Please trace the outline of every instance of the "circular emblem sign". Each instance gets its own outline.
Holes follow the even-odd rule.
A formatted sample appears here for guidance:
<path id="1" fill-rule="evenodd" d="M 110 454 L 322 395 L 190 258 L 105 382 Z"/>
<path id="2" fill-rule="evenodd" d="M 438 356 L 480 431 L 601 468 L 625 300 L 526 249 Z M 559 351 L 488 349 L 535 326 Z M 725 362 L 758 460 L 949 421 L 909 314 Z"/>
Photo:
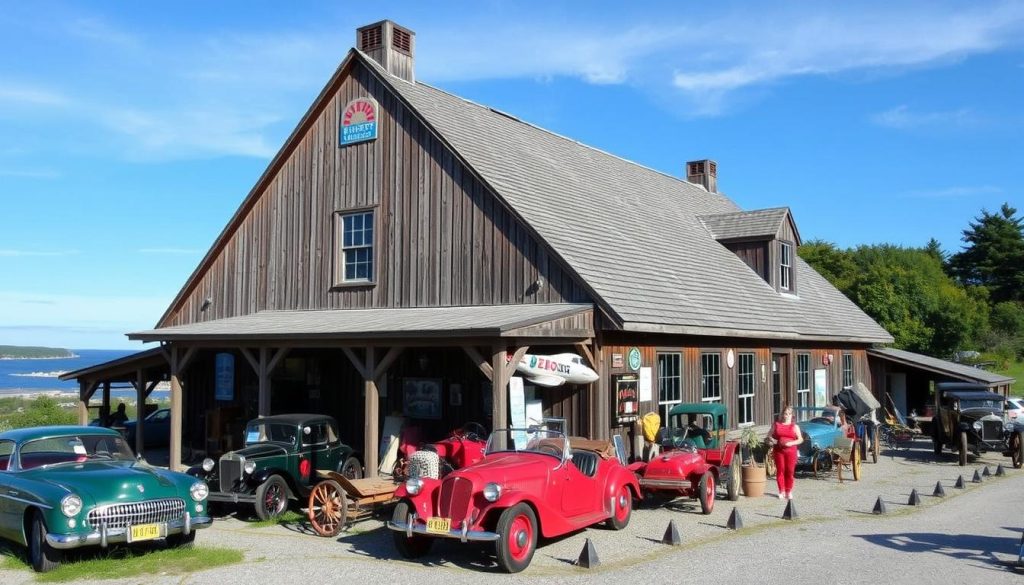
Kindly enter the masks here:
<path id="1" fill-rule="evenodd" d="M 629 368 L 634 371 L 638 371 L 641 366 L 641 354 L 639 348 L 634 347 L 629 350 L 627 359 Z"/>
<path id="2" fill-rule="evenodd" d="M 355 99 L 348 103 L 342 114 L 339 139 L 341 146 L 377 139 L 377 117 L 378 107 L 376 101 L 368 97 L 362 97 Z"/>

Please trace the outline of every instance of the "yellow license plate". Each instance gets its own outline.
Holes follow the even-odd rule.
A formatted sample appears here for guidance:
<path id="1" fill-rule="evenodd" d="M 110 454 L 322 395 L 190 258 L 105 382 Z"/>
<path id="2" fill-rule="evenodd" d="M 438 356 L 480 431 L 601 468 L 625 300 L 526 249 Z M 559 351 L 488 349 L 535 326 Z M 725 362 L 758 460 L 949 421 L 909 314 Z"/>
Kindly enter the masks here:
<path id="1" fill-rule="evenodd" d="M 137 525 L 131 527 L 131 542 L 150 540 L 158 538 L 161 536 L 160 524 L 147 524 L 145 525 Z"/>
<path id="2" fill-rule="evenodd" d="M 447 534 L 450 530 L 451 523 L 450 518 L 432 517 L 427 520 L 426 528 L 427 532 Z"/>

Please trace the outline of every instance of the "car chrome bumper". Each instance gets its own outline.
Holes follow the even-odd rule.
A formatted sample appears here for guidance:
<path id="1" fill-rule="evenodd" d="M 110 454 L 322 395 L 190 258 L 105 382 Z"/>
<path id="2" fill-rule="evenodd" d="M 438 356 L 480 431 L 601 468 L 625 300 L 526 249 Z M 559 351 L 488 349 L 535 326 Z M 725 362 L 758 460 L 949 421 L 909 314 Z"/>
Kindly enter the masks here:
<path id="1" fill-rule="evenodd" d="M 104 526 L 100 529 L 87 534 L 73 535 L 48 533 L 45 538 L 48 544 L 55 549 L 71 549 L 86 546 L 99 545 L 105 547 L 109 544 L 127 543 L 131 531 L 127 528 L 118 528 L 108 529 Z M 183 518 L 166 522 L 166 536 L 181 534 L 187 535 L 196 529 L 208 528 L 212 523 L 212 518 L 208 516 L 191 517 L 187 512 Z"/>
<path id="2" fill-rule="evenodd" d="M 409 537 L 415 535 L 444 538 L 455 539 L 465 543 L 470 541 L 479 542 L 493 542 L 498 540 L 502 537 L 497 533 L 486 531 L 474 531 L 468 530 L 468 524 L 464 524 L 462 529 L 445 532 L 428 532 L 425 525 L 415 523 L 416 515 L 410 515 L 405 522 L 388 521 L 386 525 L 392 531 L 403 532 Z"/>
<path id="3" fill-rule="evenodd" d="M 256 502 L 256 498 L 254 494 L 250 494 L 233 492 L 215 492 L 211 491 L 206 500 L 213 502 L 238 503 L 248 503 L 252 504 Z"/>
<path id="4" fill-rule="evenodd" d="M 667 479 L 649 479 L 643 478 L 639 480 L 640 488 L 657 489 L 663 489 L 686 490 L 692 489 L 693 485 L 691 481 L 687 480 Z"/>

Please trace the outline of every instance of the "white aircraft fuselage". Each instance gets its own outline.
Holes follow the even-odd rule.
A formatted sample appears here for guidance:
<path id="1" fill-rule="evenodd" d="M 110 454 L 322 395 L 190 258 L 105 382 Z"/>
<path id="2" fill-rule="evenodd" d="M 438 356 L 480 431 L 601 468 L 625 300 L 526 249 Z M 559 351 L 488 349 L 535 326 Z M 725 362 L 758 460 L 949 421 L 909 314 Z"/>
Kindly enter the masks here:
<path id="1" fill-rule="evenodd" d="M 542 386 L 553 387 L 562 385 L 566 383 L 575 384 L 588 384 L 594 382 L 598 379 L 598 374 L 592 369 L 584 364 L 582 359 L 579 355 L 570 353 L 546 355 L 525 354 L 521 360 L 516 366 L 516 371 L 523 375 L 527 381 Z"/>

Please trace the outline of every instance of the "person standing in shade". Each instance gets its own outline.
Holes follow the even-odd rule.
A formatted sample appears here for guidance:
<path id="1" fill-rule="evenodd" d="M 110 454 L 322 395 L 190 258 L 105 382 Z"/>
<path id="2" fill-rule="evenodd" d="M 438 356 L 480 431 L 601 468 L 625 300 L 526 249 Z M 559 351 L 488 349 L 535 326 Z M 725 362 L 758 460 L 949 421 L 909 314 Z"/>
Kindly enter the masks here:
<path id="1" fill-rule="evenodd" d="M 108 421 L 108 427 L 123 427 L 128 419 L 126 412 L 126 405 L 123 403 L 119 403 L 118 407 L 115 413 L 111 414 Z"/>
<path id="2" fill-rule="evenodd" d="M 780 499 L 792 499 L 798 447 L 803 441 L 803 437 L 799 427 L 794 421 L 794 412 L 792 407 L 786 403 L 778 419 L 773 425 L 769 437 L 769 442 L 774 448 L 774 454 L 776 469 L 776 476 Z"/>

